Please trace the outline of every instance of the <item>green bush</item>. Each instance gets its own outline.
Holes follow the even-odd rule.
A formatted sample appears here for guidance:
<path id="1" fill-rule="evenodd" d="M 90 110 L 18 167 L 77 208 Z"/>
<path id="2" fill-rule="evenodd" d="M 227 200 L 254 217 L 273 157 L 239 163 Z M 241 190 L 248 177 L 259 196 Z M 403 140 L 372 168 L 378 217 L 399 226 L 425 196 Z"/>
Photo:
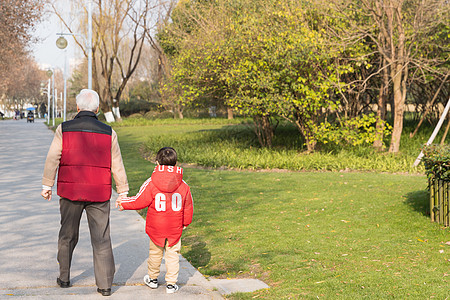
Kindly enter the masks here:
<path id="1" fill-rule="evenodd" d="M 307 154 L 302 152 L 302 142 L 299 138 L 295 128 L 285 127 L 277 132 L 273 148 L 261 148 L 249 126 L 226 126 L 218 130 L 208 130 L 175 134 L 154 135 L 145 144 L 146 156 L 152 158 L 160 148 L 167 146 L 173 147 L 177 150 L 180 163 L 191 163 L 214 168 L 222 167 L 242 169 L 277 169 L 300 170 L 355 170 L 393 172 L 420 172 L 423 167 L 416 168 L 412 167 L 415 157 L 403 154 L 380 154 L 369 147 L 361 147 L 353 149 L 342 149 L 334 152 L 320 151 Z"/>
<path id="2" fill-rule="evenodd" d="M 157 117 L 159 113 L 160 112 L 154 111 L 149 111 L 144 114 L 144 118 L 149 119 L 157 119 Z"/>
<path id="3" fill-rule="evenodd" d="M 125 117 L 130 116 L 137 113 L 144 114 L 149 111 L 152 110 L 156 110 L 158 106 L 157 103 L 150 102 L 145 100 L 137 99 L 130 99 L 132 100 L 126 102 L 122 101 L 121 101 L 119 106 L 120 108 L 121 114 Z"/>
<path id="4" fill-rule="evenodd" d="M 328 123 L 321 123 L 317 130 L 316 136 L 318 137 L 318 141 L 324 144 L 331 143 L 342 146 L 352 145 L 350 146 L 368 145 L 372 145 L 376 139 L 378 133 L 376 129 L 377 117 L 372 113 L 367 115 L 365 114 L 349 119 L 344 119 L 339 123 L 334 124 Z M 387 123 L 385 121 L 383 133 L 384 137 L 390 136 L 393 128 Z"/>
<path id="5" fill-rule="evenodd" d="M 174 118 L 174 114 L 172 112 L 168 111 L 161 111 L 163 112 L 157 111 L 150 111 L 146 113 L 145 113 L 144 117 L 147 119 L 163 119 Z"/>
<path id="6" fill-rule="evenodd" d="M 130 119 L 138 119 L 143 117 L 144 116 L 140 113 L 133 113 L 135 114 L 131 114 L 131 115 L 127 117 Z"/>
<path id="7" fill-rule="evenodd" d="M 450 181 L 450 145 L 439 145 L 433 144 L 431 145 L 425 145 L 423 148 L 424 157 L 422 158 L 425 168 L 425 172 L 428 177 L 445 181 Z"/>

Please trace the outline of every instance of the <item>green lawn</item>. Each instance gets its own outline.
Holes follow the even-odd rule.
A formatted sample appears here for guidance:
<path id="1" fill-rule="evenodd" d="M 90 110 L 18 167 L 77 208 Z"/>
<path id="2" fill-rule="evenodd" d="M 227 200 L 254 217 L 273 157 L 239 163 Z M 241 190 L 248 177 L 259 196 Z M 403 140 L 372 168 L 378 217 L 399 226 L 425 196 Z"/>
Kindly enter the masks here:
<path id="1" fill-rule="evenodd" d="M 422 175 L 403 175 L 363 172 L 359 173 L 327 172 L 271 172 L 233 171 L 185 168 L 185 180 L 191 187 L 194 199 L 194 221 L 184 233 L 182 254 L 206 276 L 231 277 L 256 277 L 266 282 L 272 288 L 248 294 L 236 294 L 230 297 L 240 299 L 318 299 L 387 299 L 421 299 L 428 298 L 445 299 L 449 296 L 450 260 L 450 246 L 445 244 L 450 238 L 450 231 L 430 222 L 427 213 L 426 177 Z M 203 130 L 219 130 L 224 124 L 155 124 L 151 126 L 116 127 L 131 188 L 131 194 L 135 194 L 144 180 L 152 174 L 153 166 L 140 155 L 147 150 L 152 138 L 161 142 L 173 140 L 174 135 L 199 133 Z M 182 153 L 185 149 L 175 149 Z"/>

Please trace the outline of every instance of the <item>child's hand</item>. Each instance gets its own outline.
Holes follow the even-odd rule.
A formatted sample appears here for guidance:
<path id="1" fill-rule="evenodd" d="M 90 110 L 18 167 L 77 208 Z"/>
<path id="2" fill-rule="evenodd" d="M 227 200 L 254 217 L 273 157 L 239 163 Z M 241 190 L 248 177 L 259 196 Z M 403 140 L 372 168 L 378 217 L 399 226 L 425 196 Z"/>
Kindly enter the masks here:
<path id="1" fill-rule="evenodd" d="M 120 203 L 121 203 L 122 199 L 124 196 L 123 195 L 119 195 L 116 200 L 115 208 L 117 208 Z"/>
<path id="2" fill-rule="evenodd" d="M 118 206 L 119 210 L 119 211 L 123 211 L 124 209 L 121 204 L 123 196 L 119 196 L 116 200 L 116 201 L 115 207 L 117 208 Z"/>
<path id="3" fill-rule="evenodd" d="M 119 211 L 123 211 L 124 209 L 122 205 L 121 204 L 121 199 L 117 199 L 116 202 L 116 206 L 115 204 L 116 209 L 118 206 L 119 210 Z"/>

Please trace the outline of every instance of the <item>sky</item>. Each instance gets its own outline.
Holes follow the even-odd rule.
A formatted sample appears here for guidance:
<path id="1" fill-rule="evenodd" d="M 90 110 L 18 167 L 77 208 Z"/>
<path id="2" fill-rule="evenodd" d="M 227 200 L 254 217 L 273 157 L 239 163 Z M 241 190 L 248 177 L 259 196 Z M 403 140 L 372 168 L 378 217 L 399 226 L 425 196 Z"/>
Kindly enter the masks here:
<path id="1" fill-rule="evenodd" d="M 34 36 L 39 39 L 39 41 L 31 45 L 32 52 L 37 62 L 42 69 L 54 68 L 58 68 L 62 71 L 64 70 L 65 56 L 67 60 L 67 74 L 70 74 L 72 69 L 82 56 L 81 52 L 71 36 L 65 36 L 68 42 L 66 50 L 59 49 L 56 45 L 56 41 L 58 37 L 57 33 L 67 33 L 67 31 L 57 16 L 53 13 L 47 12 L 44 16 L 41 23 L 36 26 L 36 30 L 34 32 Z M 68 9 L 65 13 L 69 14 L 71 9 Z M 61 0 L 58 1 L 62 3 L 67 1 Z M 70 8 L 70 5 L 65 6 Z"/>

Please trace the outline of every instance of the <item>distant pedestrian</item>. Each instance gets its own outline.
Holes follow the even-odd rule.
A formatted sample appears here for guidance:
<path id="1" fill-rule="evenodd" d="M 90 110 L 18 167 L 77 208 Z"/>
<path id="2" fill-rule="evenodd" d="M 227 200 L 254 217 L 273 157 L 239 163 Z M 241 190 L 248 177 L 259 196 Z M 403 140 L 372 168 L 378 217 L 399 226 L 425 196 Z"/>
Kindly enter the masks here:
<path id="1" fill-rule="evenodd" d="M 166 289 L 166 293 L 175 293 L 179 288 L 177 284 L 179 269 L 179 257 L 181 246 L 181 239 L 182 231 L 192 222 L 193 210 L 193 202 L 189 186 L 183 180 L 183 169 L 176 166 L 177 159 L 177 155 L 174 148 L 166 147 L 159 150 L 156 157 L 157 164 L 150 178 L 144 182 L 136 196 L 127 198 L 117 199 L 116 204 L 120 210 L 137 210 L 148 207 L 146 222 L 146 232 L 150 238 L 150 246 L 148 264 L 148 275 L 145 275 L 144 280 L 145 284 L 154 289 L 158 288 L 158 279 L 164 251 L 167 272 L 165 278 L 167 284 Z"/>
<path id="2" fill-rule="evenodd" d="M 58 285 L 63 288 L 70 287 L 70 268 L 74 249 L 78 241 L 80 220 L 84 210 L 86 210 L 93 250 L 95 278 L 98 292 L 105 296 L 111 295 L 111 288 L 115 271 L 115 266 L 110 237 L 110 208 L 111 186 L 111 172 L 114 177 L 119 198 L 125 196 L 128 192 L 128 183 L 121 155 L 116 133 L 110 126 L 98 121 L 96 114 L 99 108 L 99 96 L 95 91 L 83 89 L 76 98 L 78 113 L 73 120 L 65 122 L 57 127 L 54 138 L 49 150 L 44 168 L 42 196 L 50 201 L 52 194 L 51 188 L 54 184 L 57 168 L 58 172 L 57 192 L 60 197 L 61 227 L 59 233 L 57 258 L 60 271 L 57 281 Z"/>

